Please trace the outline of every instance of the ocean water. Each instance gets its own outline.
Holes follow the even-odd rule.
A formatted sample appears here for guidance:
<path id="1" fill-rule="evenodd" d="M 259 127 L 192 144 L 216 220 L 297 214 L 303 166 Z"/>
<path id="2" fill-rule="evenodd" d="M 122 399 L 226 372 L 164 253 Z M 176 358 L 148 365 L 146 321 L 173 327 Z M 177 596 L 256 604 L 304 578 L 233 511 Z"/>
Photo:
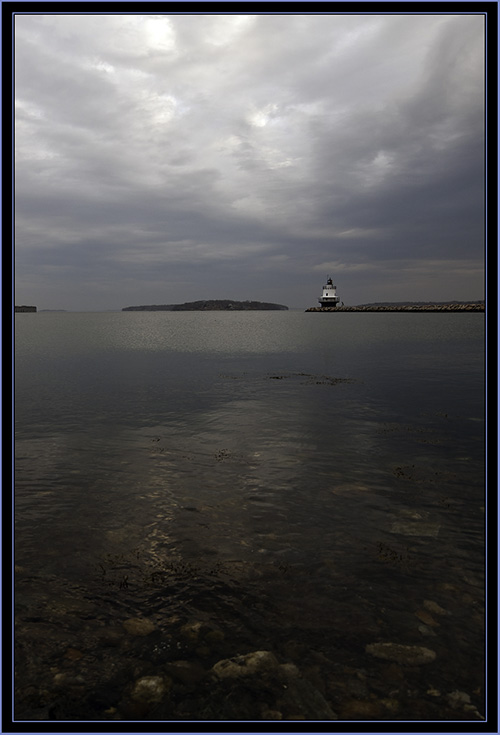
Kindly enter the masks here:
<path id="1" fill-rule="evenodd" d="M 16 700 L 19 719 L 128 719 L 127 687 L 142 672 L 153 676 L 178 659 L 207 671 L 219 660 L 259 650 L 272 650 L 280 663 L 293 663 L 340 719 L 479 719 L 484 712 L 484 314 L 359 313 L 287 312 L 154 312 L 17 314 L 15 318 L 15 428 Z M 146 719 L 210 719 L 200 686 L 174 683 L 167 710 L 139 712 Z M 380 642 L 431 649 L 436 659 L 424 666 L 372 656 L 366 647 Z M 155 629 L 150 635 L 127 635 L 124 621 L 145 618 Z M 240 719 L 237 712 L 221 710 L 219 719 Z M 304 719 L 323 719 L 306 709 Z M 61 688 L 73 676 L 80 683 Z M 203 640 L 202 625 L 213 635 Z"/>

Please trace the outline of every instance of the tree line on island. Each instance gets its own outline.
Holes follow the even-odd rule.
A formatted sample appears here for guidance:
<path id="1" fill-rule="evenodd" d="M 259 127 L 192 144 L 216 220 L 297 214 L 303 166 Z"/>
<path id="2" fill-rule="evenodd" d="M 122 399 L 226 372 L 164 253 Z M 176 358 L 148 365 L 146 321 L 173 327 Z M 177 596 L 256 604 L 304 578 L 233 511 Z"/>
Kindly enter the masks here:
<path id="1" fill-rule="evenodd" d="M 288 310 L 287 306 L 279 304 L 263 302 L 253 301 L 215 300 L 198 300 L 200 301 L 188 302 L 181 304 L 159 305 L 153 305 L 131 306 L 123 308 L 122 311 L 197 311 L 228 310 L 232 311 L 251 310 Z"/>

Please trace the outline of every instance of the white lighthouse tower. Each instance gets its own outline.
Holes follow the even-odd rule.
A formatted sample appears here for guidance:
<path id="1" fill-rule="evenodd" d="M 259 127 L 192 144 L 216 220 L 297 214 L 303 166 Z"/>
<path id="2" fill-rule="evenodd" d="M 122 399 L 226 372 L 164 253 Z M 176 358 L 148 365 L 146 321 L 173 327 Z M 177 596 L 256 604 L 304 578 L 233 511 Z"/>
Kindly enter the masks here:
<path id="1" fill-rule="evenodd" d="M 323 307 L 333 307 L 335 308 L 340 300 L 336 292 L 336 287 L 333 283 L 332 278 L 328 278 L 326 285 L 323 286 L 322 296 L 318 300 L 322 308 Z"/>

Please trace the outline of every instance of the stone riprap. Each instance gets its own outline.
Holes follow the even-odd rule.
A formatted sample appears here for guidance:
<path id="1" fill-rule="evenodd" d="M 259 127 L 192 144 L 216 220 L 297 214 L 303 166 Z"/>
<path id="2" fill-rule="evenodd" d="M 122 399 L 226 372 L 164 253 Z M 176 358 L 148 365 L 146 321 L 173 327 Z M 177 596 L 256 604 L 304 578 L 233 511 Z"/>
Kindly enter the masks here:
<path id="1" fill-rule="evenodd" d="M 369 306 L 352 306 L 330 307 L 312 307 L 305 310 L 307 312 L 485 312 L 485 304 L 475 303 L 467 304 L 463 304 L 411 305 Z"/>

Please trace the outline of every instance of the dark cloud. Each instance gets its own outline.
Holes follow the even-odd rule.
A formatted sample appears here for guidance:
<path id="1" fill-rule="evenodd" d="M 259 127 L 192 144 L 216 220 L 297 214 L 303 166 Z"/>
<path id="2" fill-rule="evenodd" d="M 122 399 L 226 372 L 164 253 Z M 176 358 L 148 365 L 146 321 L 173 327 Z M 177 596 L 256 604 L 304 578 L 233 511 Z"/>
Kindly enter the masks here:
<path id="1" fill-rule="evenodd" d="M 117 308 L 134 303 L 168 303 L 201 298 L 251 298 L 304 307 L 314 304 L 326 272 L 334 274 L 344 302 L 483 298 L 484 210 L 484 18 L 480 15 L 135 15 L 31 15 L 16 16 L 15 44 L 16 140 L 16 300 L 49 308 Z"/>

